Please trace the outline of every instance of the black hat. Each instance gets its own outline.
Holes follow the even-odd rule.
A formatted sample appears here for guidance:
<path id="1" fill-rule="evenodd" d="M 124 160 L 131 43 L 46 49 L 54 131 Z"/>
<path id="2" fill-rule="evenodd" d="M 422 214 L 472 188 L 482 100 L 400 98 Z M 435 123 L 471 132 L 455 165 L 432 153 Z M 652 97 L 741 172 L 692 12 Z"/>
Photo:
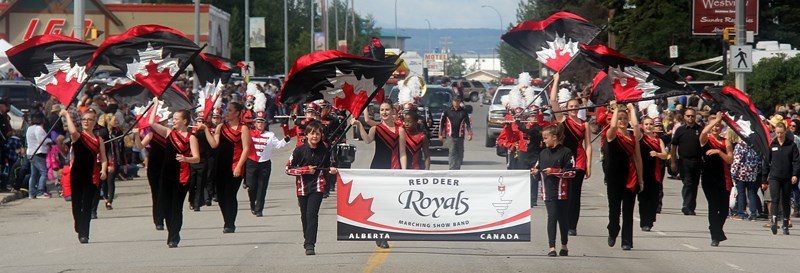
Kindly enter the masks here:
<path id="1" fill-rule="evenodd" d="M 452 100 L 455 101 L 462 101 L 463 99 L 460 95 L 456 95 L 452 97 Z"/>
<path id="2" fill-rule="evenodd" d="M 0 105 L 4 105 L 9 106 L 9 103 L 4 99 L 0 99 Z"/>

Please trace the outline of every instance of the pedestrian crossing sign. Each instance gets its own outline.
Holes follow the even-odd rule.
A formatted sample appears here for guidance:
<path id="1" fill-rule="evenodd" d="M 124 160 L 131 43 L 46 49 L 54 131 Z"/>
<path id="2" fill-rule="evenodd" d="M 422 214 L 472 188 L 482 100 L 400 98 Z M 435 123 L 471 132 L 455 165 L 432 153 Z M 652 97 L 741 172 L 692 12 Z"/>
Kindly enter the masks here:
<path id="1" fill-rule="evenodd" d="M 752 72 L 752 68 L 753 64 L 752 61 L 752 45 L 740 45 L 742 46 L 731 45 L 729 50 L 728 57 L 729 62 L 728 69 L 729 72 Z"/>

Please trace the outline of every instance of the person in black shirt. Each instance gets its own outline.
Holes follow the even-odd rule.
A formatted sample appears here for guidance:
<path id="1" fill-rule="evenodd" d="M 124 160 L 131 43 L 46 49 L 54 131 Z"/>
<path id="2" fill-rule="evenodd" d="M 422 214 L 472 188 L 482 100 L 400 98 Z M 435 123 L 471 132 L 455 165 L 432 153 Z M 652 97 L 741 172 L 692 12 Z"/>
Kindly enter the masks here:
<path id="1" fill-rule="evenodd" d="M 622 237 L 621 248 L 627 251 L 633 247 L 633 214 L 636 197 L 644 188 L 644 183 L 642 173 L 642 164 L 639 141 L 641 134 L 633 105 L 628 103 L 626 110 L 612 102 L 611 108 L 614 114 L 608 128 L 605 132 L 604 141 L 604 166 L 609 208 L 609 223 L 607 227 L 609 233 L 608 246 L 613 247 L 620 232 Z M 629 126 L 634 129 L 632 133 L 627 130 Z M 620 230 L 620 214 L 622 218 L 622 227 Z"/>
<path id="2" fill-rule="evenodd" d="M 462 164 L 464 155 L 464 138 L 466 134 L 467 140 L 472 141 L 472 135 L 471 123 L 469 115 L 465 109 L 461 107 L 461 97 L 457 95 L 452 97 L 452 107 L 448 109 L 442 114 L 439 131 L 439 139 L 443 142 L 445 137 L 450 140 L 446 143 L 449 151 L 449 170 L 459 170 Z"/>
<path id="3" fill-rule="evenodd" d="M 696 110 L 688 108 L 684 112 L 684 124 L 677 129 L 673 135 L 671 143 L 670 154 L 670 168 L 674 171 L 678 170 L 678 156 L 680 156 L 680 175 L 683 183 L 682 194 L 683 199 L 682 208 L 683 215 L 695 215 L 696 201 L 700 177 L 703 163 L 699 138 L 702 127 L 695 122 Z"/>
<path id="4" fill-rule="evenodd" d="M 522 135 L 522 141 L 519 142 L 521 146 L 523 143 L 526 147 L 520 147 L 519 148 L 517 164 L 520 167 L 516 169 L 526 169 L 539 161 L 539 157 L 543 147 L 542 126 L 543 125 L 536 121 L 534 116 L 528 116 L 528 123 L 524 124 L 521 121 L 517 120 L 517 125 Z M 531 207 L 537 206 L 539 180 L 538 176 L 532 175 L 530 179 L 531 181 Z"/>
<path id="5" fill-rule="evenodd" d="M 777 122 L 774 130 L 775 136 L 771 142 L 769 160 L 766 160 L 764 166 L 764 173 L 768 175 L 767 182 L 772 200 L 770 210 L 772 219 L 771 230 L 773 234 L 777 234 L 778 227 L 777 224 L 778 218 L 777 213 L 781 210 L 783 220 L 782 225 L 783 234 L 789 235 L 789 228 L 788 230 L 790 211 L 790 195 L 793 187 L 797 185 L 800 174 L 800 152 L 797 147 L 793 142 L 786 134 L 787 129 L 784 122 Z"/>
<path id="6" fill-rule="evenodd" d="M 542 139 L 547 148 L 541 151 L 538 161 L 531 171 L 534 175 L 539 175 L 543 183 L 544 191 L 544 199 L 547 212 L 547 228 L 549 248 L 548 256 L 555 257 L 556 224 L 559 224 L 559 232 L 561 236 L 561 245 L 560 256 L 568 256 L 568 250 L 567 246 L 568 240 L 569 217 L 568 202 L 568 185 L 569 179 L 575 177 L 574 158 L 570 149 L 560 144 L 564 138 L 563 128 L 558 127 L 562 125 L 552 125 L 542 129 Z"/>

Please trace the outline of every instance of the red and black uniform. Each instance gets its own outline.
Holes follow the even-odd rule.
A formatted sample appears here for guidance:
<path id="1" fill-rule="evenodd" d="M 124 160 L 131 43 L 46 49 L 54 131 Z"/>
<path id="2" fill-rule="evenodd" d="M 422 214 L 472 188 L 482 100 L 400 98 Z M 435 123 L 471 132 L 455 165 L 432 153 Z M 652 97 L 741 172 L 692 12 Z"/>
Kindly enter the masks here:
<path id="1" fill-rule="evenodd" d="M 167 138 L 167 144 L 164 151 L 163 170 L 169 170 L 162 173 L 160 184 L 161 203 L 166 222 L 168 233 L 167 243 L 180 243 L 180 232 L 182 225 L 183 216 L 182 212 L 183 204 L 187 194 L 190 175 L 190 168 L 188 163 L 184 162 L 178 162 L 175 157 L 180 154 L 186 157 L 191 157 L 190 140 L 191 134 L 184 136 L 177 131 L 171 131 Z"/>
<path id="2" fill-rule="evenodd" d="M 165 138 L 151 130 L 152 139 L 149 143 L 150 148 L 148 154 L 147 176 L 149 185 L 151 190 L 152 209 L 154 224 L 158 227 L 164 227 L 164 215 L 160 200 L 160 180 L 164 158 L 165 148 L 167 142 Z"/>
<path id="3" fill-rule="evenodd" d="M 587 165 L 587 156 L 584 145 L 585 137 L 588 132 L 586 122 L 580 121 L 576 121 L 569 117 L 566 117 L 563 123 L 565 133 L 565 137 L 563 141 L 564 145 L 571 150 L 575 161 L 576 174 L 569 185 L 570 186 L 569 211 L 569 230 L 576 230 L 580 214 L 582 185 L 586 173 Z"/>
<path id="4" fill-rule="evenodd" d="M 234 177 L 233 172 L 237 165 L 243 150 L 241 135 L 241 130 L 247 130 L 247 127 L 241 123 L 235 128 L 226 123 L 221 126 L 221 135 L 217 149 L 217 187 L 216 187 L 219 206 L 224 219 L 224 229 L 231 231 L 235 231 L 235 222 L 238 210 L 238 205 L 237 194 L 242 181 L 243 177 Z M 241 173 L 244 174 L 244 166 Z"/>
<path id="5" fill-rule="evenodd" d="M 297 136 L 297 147 L 298 147 L 304 144 L 306 138 L 305 133 L 305 129 L 307 125 L 314 121 L 316 121 L 316 119 L 308 119 L 298 120 L 295 121 L 295 126 L 291 129 L 295 131 L 291 134 Z"/>
<path id="6" fill-rule="evenodd" d="M 93 201 L 95 195 L 100 181 L 100 146 L 104 140 L 100 137 L 94 138 L 81 131 L 80 136 L 72 147 L 73 155 L 70 174 L 72 193 L 72 199 L 71 204 L 75 230 L 81 238 L 89 238 L 91 216 Z"/>
<path id="7" fill-rule="evenodd" d="M 539 161 L 539 159 L 543 146 L 541 132 L 542 128 L 547 125 L 543 121 L 535 123 L 527 123 L 523 126 L 518 126 L 521 138 L 525 139 L 525 141 L 520 143 L 520 151 L 518 154 L 517 162 L 518 166 L 517 169 L 528 169 Z M 540 180 L 538 176 L 531 175 L 530 179 L 531 183 L 531 207 L 538 205 L 537 202 L 539 184 Z"/>
<path id="8" fill-rule="evenodd" d="M 663 179 L 664 171 L 662 167 L 662 159 L 650 156 L 650 152 L 662 153 L 664 152 L 661 148 L 661 140 L 657 137 L 651 137 L 644 134 L 640 141 L 640 155 L 641 153 L 643 171 L 642 176 L 644 184 L 644 190 L 638 194 L 640 221 L 640 227 L 653 227 L 654 222 L 656 222 L 656 217 L 659 204 L 659 196 L 663 187 L 662 183 Z"/>
<path id="9" fill-rule="evenodd" d="M 425 156 L 422 152 L 428 152 L 422 150 L 427 140 L 426 134 L 418 131 L 416 135 L 412 135 L 406 131 L 406 145 L 407 165 L 407 169 L 419 170 L 423 170 L 425 166 L 421 164 L 423 164 L 421 159 Z"/>
<path id="10" fill-rule="evenodd" d="M 605 168 L 605 176 L 609 206 L 609 223 L 607 227 L 609 234 L 609 242 L 616 239 L 620 231 L 620 214 L 622 214 L 622 245 L 633 247 L 632 239 L 633 227 L 633 213 L 636 197 L 638 190 L 638 179 L 633 157 L 635 156 L 635 142 L 633 134 L 626 136 L 618 131 L 614 140 L 610 141 L 604 136 L 604 160 L 609 162 Z"/>
<path id="11" fill-rule="evenodd" d="M 534 168 L 537 169 L 541 180 L 543 184 L 542 192 L 547 211 L 547 223 L 548 241 L 550 247 L 555 247 L 556 231 L 556 224 L 558 224 L 561 237 L 561 244 L 566 245 L 568 241 L 568 209 L 569 187 L 570 179 L 574 177 L 575 173 L 574 166 L 574 159 L 570 150 L 561 144 L 553 148 L 546 148 L 540 152 L 539 159 Z M 542 170 L 550 168 L 549 174 L 545 174 Z"/>
<path id="12" fill-rule="evenodd" d="M 399 129 L 402 124 L 395 124 L 394 130 L 388 128 L 385 124 L 382 123 L 374 127 L 376 128 L 375 135 L 375 153 L 370 168 L 373 169 L 402 169 L 399 160 Z"/>
<path id="13" fill-rule="evenodd" d="M 188 192 L 190 206 L 196 210 L 205 204 L 210 203 L 213 190 L 213 179 L 211 179 L 211 162 L 214 149 L 212 149 L 207 139 L 204 131 L 195 131 L 193 134 L 198 142 L 200 153 L 200 162 L 192 164 L 190 164 L 190 171 L 189 194 Z"/>
<path id="14" fill-rule="evenodd" d="M 707 200 L 709 213 L 708 217 L 710 234 L 712 240 L 723 241 L 727 239 L 723 230 L 723 227 L 729 214 L 729 204 L 730 192 L 732 185 L 730 174 L 730 165 L 726 163 L 719 155 L 707 155 L 706 152 L 712 149 L 717 149 L 724 153 L 726 150 L 726 139 L 721 137 L 717 139 L 709 135 L 707 144 L 701 147 L 703 163 L 701 185 L 705 196 Z"/>
<path id="15" fill-rule="evenodd" d="M 329 174 L 330 162 L 330 157 L 327 152 L 327 146 L 321 143 L 314 148 L 307 144 L 297 147 L 293 152 L 286 166 L 286 174 L 291 175 L 296 177 L 296 191 L 300 207 L 305 249 L 314 249 L 316 243 L 319 217 L 319 211 L 326 185 L 326 178 Z M 309 166 L 317 166 L 312 170 Z"/>
<path id="16" fill-rule="evenodd" d="M 517 164 L 516 164 L 514 160 L 516 151 L 516 145 L 519 141 L 520 136 L 517 124 L 513 122 L 515 118 L 510 114 L 506 114 L 504 117 L 504 121 L 506 122 L 503 126 L 500 133 L 497 138 L 496 142 L 498 147 L 505 148 L 507 153 L 506 165 L 507 169 L 514 169 Z"/>

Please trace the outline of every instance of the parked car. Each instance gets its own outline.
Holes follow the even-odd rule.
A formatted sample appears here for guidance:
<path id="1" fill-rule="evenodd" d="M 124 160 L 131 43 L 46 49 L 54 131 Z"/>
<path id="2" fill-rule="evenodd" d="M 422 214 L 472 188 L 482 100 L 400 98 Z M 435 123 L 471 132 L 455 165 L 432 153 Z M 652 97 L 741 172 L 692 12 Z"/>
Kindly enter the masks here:
<path id="1" fill-rule="evenodd" d="M 439 152 L 446 153 L 447 149 L 439 139 L 439 131 L 442 115 L 447 109 L 452 107 L 452 98 L 454 95 L 452 89 L 444 87 L 434 86 L 429 86 L 420 101 L 420 107 L 422 107 L 426 124 L 430 131 L 430 142 L 429 147 L 432 154 Z M 466 111 L 471 114 L 473 109 L 471 105 L 463 105 Z"/>
<path id="2" fill-rule="evenodd" d="M 480 98 L 481 94 L 485 94 L 486 90 L 484 84 L 478 81 L 456 80 L 451 83 L 451 87 L 455 87 L 460 84 L 463 89 L 463 96 L 465 102 L 478 102 Z"/>
<path id="3" fill-rule="evenodd" d="M 13 80 L 11 81 L 0 81 L 0 98 L 6 99 L 9 104 L 13 105 L 25 114 L 37 103 L 43 103 L 50 97 L 38 89 L 31 81 L 17 81 Z"/>
<path id="4" fill-rule="evenodd" d="M 492 102 L 493 96 L 496 91 L 498 87 L 496 84 L 488 83 L 484 83 L 484 87 L 486 88 L 486 91 L 482 97 L 482 99 L 481 103 L 485 105 L 490 105 Z"/>

